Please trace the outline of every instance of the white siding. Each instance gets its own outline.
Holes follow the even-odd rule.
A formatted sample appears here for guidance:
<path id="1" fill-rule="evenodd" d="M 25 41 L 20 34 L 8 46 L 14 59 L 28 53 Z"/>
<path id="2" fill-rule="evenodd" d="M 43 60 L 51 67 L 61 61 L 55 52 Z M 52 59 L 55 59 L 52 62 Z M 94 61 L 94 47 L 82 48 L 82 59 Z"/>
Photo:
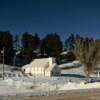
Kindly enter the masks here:
<path id="1" fill-rule="evenodd" d="M 32 75 L 51 76 L 52 70 L 54 69 L 55 66 L 56 66 L 56 63 L 55 63 L 55 58 L 42 58 L 42 59 L 35 59 L 33 62 L 30 63 L 30 64 L 23 66 L 22 70 L 24 70 L 26 74 L 31 73 Z M 56 70 L 56 69 L 55 70 Z M 56 71 L 55 72 L 56 72 Z"/>

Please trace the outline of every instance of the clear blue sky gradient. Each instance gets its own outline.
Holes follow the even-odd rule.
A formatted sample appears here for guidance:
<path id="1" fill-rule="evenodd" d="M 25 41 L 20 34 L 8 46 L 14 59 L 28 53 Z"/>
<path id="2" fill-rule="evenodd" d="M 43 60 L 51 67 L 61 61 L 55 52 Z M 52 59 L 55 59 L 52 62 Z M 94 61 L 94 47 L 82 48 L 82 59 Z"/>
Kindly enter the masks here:
<path id="1" fill-rule="evenodd" d="M 56 32 L 61 36 L 62 40 L 64 40 L 72 33 L 78 33 L 84 36 L 92 36 L 96 38 L 100 38 L 100 0 L 0 0 L 0 31 L 9 31 L 13 34 L 21 34 L 27 31 L 27 32 L 32 33 L 38 33 L 40 37 L 44 37 L 47 34 L 51 32 Z"/>

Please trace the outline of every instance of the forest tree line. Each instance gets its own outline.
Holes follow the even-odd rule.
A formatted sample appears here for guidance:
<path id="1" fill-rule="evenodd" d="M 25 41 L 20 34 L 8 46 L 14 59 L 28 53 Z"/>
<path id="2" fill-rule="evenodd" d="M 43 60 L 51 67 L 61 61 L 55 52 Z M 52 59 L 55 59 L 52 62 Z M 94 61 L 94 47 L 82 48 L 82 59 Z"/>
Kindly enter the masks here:
<path id="1" fill-rule="evenodd" d="M 62 52 L 63 46 L 62 42 L 58 34 L 56 33 L 52 33 L 48 34 L 42 39 L 41 40 L 39 36 L 37 35 L 39 34 L 31 34 L 27 32 L 23 33 L 20 39 L 19 35 L 17 35 L 14 36 L 9 32 L 0 32 L 0 52 L 1 50 L 0 55 L 0 61 L 2 64 L 2 55 L 3 57 L 2 51 L 4 47 L 5 64 L 6 63 L 7 64 L 11 64 L 11 66 L 14 62 L 13 61 L 15 56 L 16 56 L 22 60 L 27 64 L 28 63 L 34 59 L 34 58 L 41 57 L 54 57 L 59 58 L 60 53 Z M 20 54 L 16 55 L 16 54 L 19 50 L 20 52 Z"/>
<path id="2" fill-rule="evenodd" d="M 61 61 L 61 54 L 64 50 L 66 51 L 70 51 L 74 53 L 75 58 L 81 61 L 81 63 L 87 64 L 87 65 L 92 66 L 92 65 L 88 65 L 92 63 L 93 63 L 93 62 L 90 63 L 89 61 L 93 61 L 94 59 L 94 63 L 95 64 L 97 63 L 98 65 L 100 58 L 100 52 L 99 54 L 100 48 L 100 39 L 95 39 L 88 37 L 83 37 L 78 34 L 70 34 L 70 36 L 68 37 L 66 37 L 65 43 L 62 42 L 60 36 L 56 33 L 52 33 L 48 34 L 42 39 L 37 35 L 39 34 L 31 34 L 27 32 L 23 33 L 21 37 L 21 39 L 18 35 L 14 36 L 9 32 L 0 32 L 0 51 L 2 51 L 4 47 L 5 61 L 6 64 L 11 64 L 11 66 L 14 62 L 13 61 L 15 56 L 16 56 L 22 60 L 23 60 L 24 64 L 26 64 L 33 60 L 33 59 L 43 57 L 55 57 L 59 63 L 60 59 Z M 0 52 L 0 61 L 2 64 L 2 52 Z M 16 55 L 16 51 L 17 52 L 20 51 L 20 54 Z M 92 67 L 91 68 L 91 72 L 92 71 Z"/>

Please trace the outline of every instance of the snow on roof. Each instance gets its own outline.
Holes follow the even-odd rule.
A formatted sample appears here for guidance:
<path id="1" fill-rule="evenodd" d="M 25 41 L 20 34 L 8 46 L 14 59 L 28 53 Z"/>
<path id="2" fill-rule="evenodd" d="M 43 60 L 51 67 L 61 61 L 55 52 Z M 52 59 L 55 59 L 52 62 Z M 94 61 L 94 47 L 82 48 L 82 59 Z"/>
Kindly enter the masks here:
<path id="1" fill-rule="evenodd" d="M 33 60 L 30 64 L 28 64 L 23 66 L 22 69 L 25 68 L 45 68 L 45 69 L 49 67 L 49 58 L 40 58 L 38 59 Z"/>
<path id="2" fill-rule="evenodd" d="M 30 67 L 39 67 L 40 68 L 47 67 L 48 63 L 49 63 L 48 58 L 43 58 L 41 59 L 36 59 L 32 62 L 30 63 Z"/>

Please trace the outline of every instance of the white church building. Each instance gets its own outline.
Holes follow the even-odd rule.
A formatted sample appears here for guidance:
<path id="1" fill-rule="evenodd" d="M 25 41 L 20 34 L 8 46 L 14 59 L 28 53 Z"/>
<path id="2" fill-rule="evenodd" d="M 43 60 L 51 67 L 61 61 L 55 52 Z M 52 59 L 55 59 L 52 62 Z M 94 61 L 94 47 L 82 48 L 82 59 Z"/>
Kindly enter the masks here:
<path id="1" fill-rule="evenodd" d="M 35 59 L 29 64 L 25 65 L 22 67 L 22 71 L 26 74 L 30 74 L 38 76 L 38 75 L 41 76 L 52 76 L 57 75 L 55 76 L 60 75 L 60 67 L 59 69 L 56 63 L 55 58 L 51 57 L 49 58 L 43 58 Z"/>

